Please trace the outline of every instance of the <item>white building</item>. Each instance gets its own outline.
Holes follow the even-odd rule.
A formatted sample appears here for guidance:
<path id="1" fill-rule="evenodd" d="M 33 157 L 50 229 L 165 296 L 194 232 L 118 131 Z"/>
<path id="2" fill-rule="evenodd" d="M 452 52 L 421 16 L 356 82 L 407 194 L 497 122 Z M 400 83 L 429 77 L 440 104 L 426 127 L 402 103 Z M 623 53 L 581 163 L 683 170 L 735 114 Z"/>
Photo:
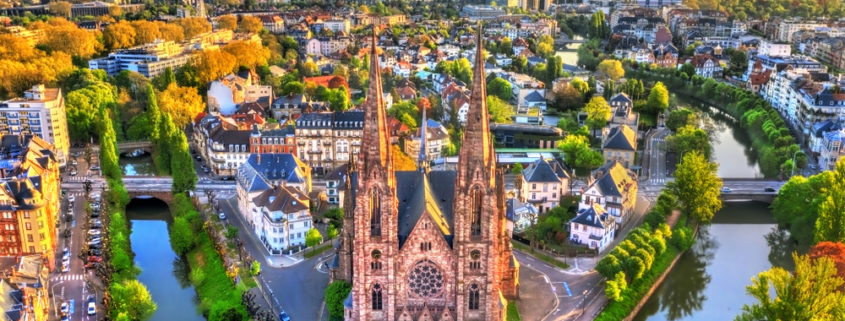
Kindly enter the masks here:
<path id="1" fill-rule="evenodd" d="M 776 43 L 765 40 L 761 40 L 760 46 L 758 49 L 758 55 L 763 55 L 773 57 L 786 57 L 791 55 L 791 45 L 787 43 Z"/>
<path id="2" fill-rule="evenodd" d="M 274 254 L 281 254 L 281 251 L 293 246 L 304 246 L 307 233 L 313 225 L 310 212 L 308 196 L 295 188 L 282 185 L 267 189 L 251 200 L 253 212 L 247 215 L 253 217 L 250 223 L 266 248 Z"/>
<path id="3" fill-rule="evenodd" d="M 327 172 L 323 179 L 326 181 L 326 187 L 327 203 L 331 206 L 339 206 L 343 203 L 345 194 L 342 191 L 346 185 L 346 181 L 348 178 L 347 173 L 348 175 L 347 165 L 342 165 Z"/>
<path id="4" fill-rule="evenodd" d="M 68 158 L 69 144 L 69 137 L 65 106 L 65 101 L 60 88 L 47 88 L 43 85 L 37 85 L 25 92 L 23 97 L 0 102 L 0 135 L 19 135 L 28 134 L 37 136 L 54 146 L 59 166 L 65 166 Z"/>
<path id="5" fill-rule="evenodd" d="M 538 159 L 523 170 L 522 175 L 523 182 L 521 184 L 521 199 L 536 206 L 539 213 L 544 213 L 558 205 L 562 196 L 568 194 L 569 175 L 563 167 L 555 160 Z"/>
<path id="6" fill-rule="evenodd" d="M 167 67 L 171 67 L 174 71 L 188 62 L 190 55 L 185 53 L 184 46 L 175 42 L 157 39 L 152 43 L 143 45 L 127 49 L 118 50 L 112 53 L 107 57 L 95 59 L 89 61 L 89 69 L 94 70 L 98 69 L 105 70 L 109 76 L 114 76 L 123 70 L 128 70 L 137 72 L 147 77 L 154 77 L 164 72 Z"/>
<path id="7" fill-rule="evenodd" d="M 518 198 L 511 198 L 506 201 L 506 211 L 507 227 L 510 236 L 514 233 L 522 233 L 536 221 L 539 213 L 533 204 L 520 202 Z"/>
<path id="8" fill-rule="evenodd" d="M 813 21 L 787 20 L 779 23 L 776 35 L 776 40 L 781 42 L 792 43 L 793 34 L 798 31 L 803 30 L 814 30 L 820 27 L 827 27 L 827 23 Z"/>
<path id="9" fill-rule="evenodd" d="M 445 128 L 439 123 L 430 119 L 426 119 L 426 137 L 425 141 L 426 153 L 426 159 L 432 161 L 442 157 L 442 150 L 449 142 L 449 135 Z M 419 162 L 422 127 L 414 132 L 411 136 L 406 138 L 405 143 L 405 153 L 409 156 Z"/>
<path id="10" fill-rule="evenodd" d="M 226 116 L 234 114 L 238 109 L 240 104 L 251 102 L 257 102 L 268 107 L 271 104 L 273 96 L 272 87 L 260 85 L 256 74 L 249 72 L 243 72 L 235 74 L 230 74 L 210 83 L 208 88 L 207 99 L 209 111 L 216 112 Z"/>
<path id="11" fill-rule="evenodd" d="M 328 20 L 323 22 L 325 28 L 331 30 L 335 33 L 339 31 L 343 31 L 347 36 L 351 30 L 351 24 L 349 20 L 343 19 L 345 20 Z"/>
<path id="12" fill-rule="evenodd" d="M 611 243 L 615 236 L 617 225 L 613 217 L 600 204 L 596 203 L 579 209 L 576 217 L 569 222 L 570 226 L 570 242 L 577 244 L 586 244 L 590 249 L 595 249 L 601 252 Z"/>
<path id="13" fill-rule="evenodd" d="M 629 219 L 633 213 L 636 204 L 637 196 L 638 184 L 636 180 L 636 174 L 631 171 L 626 169 L 617 161 L 612 161 L 596 171 L 591 178 L 587 187 L 582 189 L 582 198 L 579 204 L 579 211 L 592 208 L 595 205 L 599 205 L 616 220 L 617 228 L 620 228 L 628 223 Z"/>

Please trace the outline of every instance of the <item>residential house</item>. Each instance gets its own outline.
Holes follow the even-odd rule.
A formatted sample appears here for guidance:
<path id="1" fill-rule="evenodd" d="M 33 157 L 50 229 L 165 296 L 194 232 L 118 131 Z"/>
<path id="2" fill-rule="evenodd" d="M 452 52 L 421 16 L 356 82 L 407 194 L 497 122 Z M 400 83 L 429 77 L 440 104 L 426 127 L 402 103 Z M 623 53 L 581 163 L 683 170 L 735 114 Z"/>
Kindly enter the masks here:
<path id="1" fill-rule="evenodd" d="M 594 249 L 600 252 L 604 251 L 608 245 L 612 242 L 615 237 L 615 233 L 618 227 L 617 223 L 612 214 L 608 213 L 600 204 L 595 203 L 578 209 L 576 217 L 569 221 L 570 233 L 570 242 L 577 244 L 582 244 L 587 245 L 590 249 Z"/>
<path id="2" fill-rule="evenodd" d="M 533 204 L 526 202 L 521 202 L 518 198 L 514 197 L 507 200 L 506 203 L 506 214 L 508 234 L 512 236 L 515 233 L 523 233 L 536 222 L 539 214 L 536 208 Z"/>
<path id="3" fill-rule="evenodd" d="M 639 121 L 639 114 L 633 111 L 633 101 L 624 93 L 620 93 L 613 96 L 608 103 L 611 107 L 611 117 L 608 123 L 608 128 L 613 128 L 625 124 L 632 128 L 637 128 Z"/>
<path id="4" fill-rule="evenodd" d="M 696 55 L 690 58 L 686 58 L 683 62 L 692 64 L 695 68 L 696 72 L 696 75 L 707 78 L 721 78 L 723 70 L 719 60 L 714 57 L 710 55 L 704 54 L 706 55 Z M 679 63 L 678 68 L 680 69 L 682 64 Z"/>
<path id="5" fill-rule="evenodd" d="M 830 131 L 823 134 L 823 142 L 819 159 L 819 163 L 820 169 L 832 171 L 835 169 L 836 164 L 845 154 L 845 129 L 841 129 L 834 131 Z"/>
<path id="6" fill-rule="evenodd" d="M 595 171 L 590 178 L 587 186 L 582 188 L 581 194 L 582 198 L 579 204 L 579 210 L 588 209 L 597 204 L 615 218 L 617 224 L 615 228 L 619 229 L 628 224 L 630 218 L 633 214 L 637 199 L 638 184 L 636 174 L 623 166 L 619 162 L 614 160 L 606 164 L 601 168 Z"/>
<path id="7" fill-rule="evenodd" d="M 403 61 L 399 61 L 394 65 L 393 70 L 393 74 L 396 76 L 402 76 L 400 77 L 406 78 L 410 77 L 411 71 L 412 71 L 412 67 L 409 62 Z"/>
<path id="8" fill-rule="evenodd" d="M 331 206 L 337 207 L 343 204 L 345 195 L 342 192 L 347 183 L 348 176 L 348 165 L 342 165 L 327 172 L 323 179 L 326 181 L 326 187 L 327 203 Z"/>
<path id="9" fill-rule="evenodd" d="M 602 152 L 604 156 L 605 162 L 617 161 L 626 169 L 634 165 L 634 161 L 636 156 L 637 136 L 636 132 L 625 123 L 617 127 L 604 129 L 602 139 Z"/>
<path id="10" fill-rule="evenodd" d="M 263 26 L 268 32 L 276 34 L 285 32 L 285 25 L 284 21 L 280 16 L 276 15 L 259 15 L 258 17 L 261 21 Z"/>
<path id="11" fill-rule="evenodd" d="M 450 141 L 448 133 L 445 128 L 439 123 L 431 119 L 427 119 L 425 122 L 426 128 L 426 137 L 425 141 L 426 153 L 426 160 L 433 161 L 442 157 L 442 151 L 444 147 L 448 145 Z M 421 140 L 422 134 L 422 128 L 418 128 L 412 135 L 405 140 L 405 148 L 404 152 L 413 159 L 419 162 Z"/>
<path id="12" fill-rule="evenodd" d="M 265 190 L 252 199 L 253 209 L 251 225 L 265 247 L 273 254 L 281 254 L 283 250 L 296 246 L 304 246 L 307 232 L 313 225 L 309 206 L 310 202 L 308 196 L 298 189 L 283 185 L 277 185 L 270 189 Z"/>
<path id="13" fill-rule="evenodd" d="M 252 133 L 252 129 L 239 129 L 237 125 L 219 116 L 209 114 L 195 123 L 193 128 L 194 134 L 194 142 L 198 150 L 200 155 L 206 164 L 214 174 L 224 176 L 233 175 L 238 167 L 246 161 L 251 152 L 250 147 L 250 138 Z"/>
<path id="14" fill-rule="evenodd" d="M 558 161 L 553 160 L 537 159 L 522 171 L 522 178 L 520 196 L 523 201 L 534 204 L 538 209 L 538 213 L 544 213 L 559 205 L 561 196 L 568 194 L 570 176 Z"/>

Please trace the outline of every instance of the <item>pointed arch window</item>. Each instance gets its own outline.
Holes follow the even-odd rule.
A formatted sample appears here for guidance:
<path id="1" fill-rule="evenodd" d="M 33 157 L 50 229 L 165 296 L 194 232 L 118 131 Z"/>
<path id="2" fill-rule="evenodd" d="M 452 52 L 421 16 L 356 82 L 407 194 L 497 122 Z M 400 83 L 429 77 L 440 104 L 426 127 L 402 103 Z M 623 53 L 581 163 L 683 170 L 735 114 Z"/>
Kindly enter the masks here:
<path id="1" fill-rule="evenodd" d="M 381 236 L 381 209 L 380 194 L 377 188 L 373 188 L 370 193 L 370 208 L 371 230 L 371 236 Z"/>
<path id="2" fill-rule="evenodd" d="M 468 306 L 469 304 L 469 310 L 478 310 L 480 307 L 480 288 L 478 284 L 473 282 L 470 286 L 468 300 L 469 298 Z"/>
<path id="3" fill-rule="evenodd" d="M 471 235 L 481 235 L 481 223 L 482 201 L 482 192 L 480 186 L 475 186 L 471 193 L 471 221 Z"/>
<path id="4" fill-rule="evenodd" d="M 376 284 L 373 286 L 372 295 L 372 310 L 382 310 L 383 308 L 383 304 L 382 289 L 380 285 L 381 284 Z"/>

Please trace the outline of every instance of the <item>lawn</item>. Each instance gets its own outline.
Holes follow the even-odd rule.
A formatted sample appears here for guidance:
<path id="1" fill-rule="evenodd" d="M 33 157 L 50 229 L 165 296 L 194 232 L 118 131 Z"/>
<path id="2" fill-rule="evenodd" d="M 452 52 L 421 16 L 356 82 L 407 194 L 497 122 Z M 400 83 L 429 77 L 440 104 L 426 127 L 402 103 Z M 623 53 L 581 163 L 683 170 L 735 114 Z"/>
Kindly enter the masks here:
<path id="1" fill-rule="evenodd" d="M 305 249 L 306 253 L 304 255 L 305 258 L 311 258 L 324 252 L 332 247 L 332 243 L 329 243 L 321 247 L 317 247 L 316 249 Z"/>
<path id="2" fill-rule="evenodd" d="M 515 301 L 511 300 L 512 301 L 508 301 L 507 314 L 507 321 L 521 321 L 521 318 L 519 312 L 515 303 Z"/>
<path id="3" fill-rule="evenodd" d="M 513 247 L 525 253 L 540 259 L 543 261 L 556 266 L 562 269 L 568 269 L 569 267 L 568 265 L 562 262 L 540 252 L 536 251 L 532 253 L 529 247 L 521 243 L 512 241 Z"/>

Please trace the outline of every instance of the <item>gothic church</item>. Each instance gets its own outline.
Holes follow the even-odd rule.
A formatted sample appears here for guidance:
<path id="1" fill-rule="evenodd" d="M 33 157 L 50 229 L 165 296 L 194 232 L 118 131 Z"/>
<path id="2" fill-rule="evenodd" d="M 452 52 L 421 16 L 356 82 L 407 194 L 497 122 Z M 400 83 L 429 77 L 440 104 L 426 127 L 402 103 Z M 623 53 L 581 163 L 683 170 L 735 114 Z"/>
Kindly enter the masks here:
<path id="1" fill-rule="evenodd" d="M 496 169 L 496 160 L 489 128 L 483 55 L 475 54 L 471 100 L 457 169 L 453 171 L 430 171 L 423 156 L 417 171 L 393 171 L 390 141 L 374 32 L 371 50 L 367 99 L 363 106 L 365 116 L 361 152 L 357 160 L 348 164 L 344 205 L 344 227 L 332 266 L 332 279 L 343 279 L 354 285 L 345 303 L 345 320 L 382 320 L 389 321 L 506 320 L 507 300 L 517 297 L 519 265 L 512 253 L 512 248 L 505 227 L 505 206 L 503 172 Z M 482 48 L 481 36 L 475 48 Z"/>

